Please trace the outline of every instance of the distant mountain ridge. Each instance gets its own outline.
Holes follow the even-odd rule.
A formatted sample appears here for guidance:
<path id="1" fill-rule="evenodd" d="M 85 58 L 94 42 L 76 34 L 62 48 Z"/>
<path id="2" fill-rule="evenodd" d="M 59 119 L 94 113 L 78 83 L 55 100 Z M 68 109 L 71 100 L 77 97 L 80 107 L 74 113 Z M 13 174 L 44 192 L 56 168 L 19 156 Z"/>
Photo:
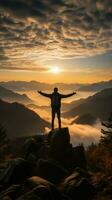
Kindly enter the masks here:
<path id="1" fill-rule="evenodd" d="M 99 118 L 104 120 L 107 119 L 110 114 L 111 111 L 112 113 L 112 88 L 108 88 L 110 89 L 105 89 L 100 92 L 96 93 L 95 95 L 91 96 L 84 100 L 84 102 L 83 102 L 79 105 L 74 108 L 73 108 L 67 112 L 63 113 L 63 116 L 69 118 L 67 117 L 72 118 L 78 116 L 89 114 L 95 116 L 93 117 Z"/>
<path id="2" fill-rule="evenodd" d="M 0 85 L 8 89 L 10 89 L 14 91 L 22 91 L 39 90 L 51 90 L 55 87 L 59 87 L 60 90 L 71 90 L 76 91 L 74 90 L 81 91 L 100 91 L 107 88 L 111 88 L 112 86 L 112 80 L 108 80 L 110 81 L 105 81 L 93 83 L 89 84 L 89 83 L 59 83 L 51 84 L 45 83 L 34 81 L 26 82 L 28 81 L 14 81 L 0 82 Z"/>
<path id="3" fill-rule="evenodd" d="M 44 83 L 35 81 L 25 82 L 27 81 L 9 81 L 7 82 L 0 82 L 0 85 L 8 89 L 10 89 L 14 91 L 23 91 L 38 90 L 51 90 L 55 87 L 59 87 L 60 90 L 75 90 L 81 87 L 82 86 L 86 86 L 87 84 L 74 83 L 72 84 L 59 83 L 53 84 Z"/>
<path id="4" fill-rule="evenodd" d="M 17 137 L 33 135 L 35 134 L 44 132 L 45 127 L 49 127 L 49 123 L 42 119 L 41 117 L 31 110 L 25 107 L 24 105 L 16 103 L 8 103 L 1 100 L 0 101 L 0 124 L 2 124 L 6 129 L 8 137 L 12 138 Z"/>
<path id="5" fill-rule="evenodd" d="M 29 104 L 34 102 L 25 94 L 19 94 L 12 91 L 3 87 L 4 86 L 0 86 L 0 99 L 1 99 L 8 102 L 13 103 L 11 102 L 16 102 L 24 104 Z"/>
<path id="6" fill-rule="evenodd" d="M 73 123 L 79 124 L 83 124 L 94 125 L 96 123 L 97 119 L 97 116 L 96 119 L 93 115 L 86 113 L 87 114 L 83 114 L 79 116 L 79 117 L 74 120 L 73 120 L 71 124 L 75 124 Z"/>
<path id="7" fill-rule="evenodd" d="M 82 99 L 71 101 L 73 102 L 67 103 L 62 103 L 62 110 L 68 111 L 78 106 L 86 101 L 86 98 L 80 98 Z"/>
<path id="8" fill-rule="evenodd" d="M 111 88 L 112 88 L 112 80 L 108 81 L 104 81 L 97 83 L 90 84 L 85 86 L 80 87 L 79 90 L 80 91 L 100 91 L 104 89 Z"/>

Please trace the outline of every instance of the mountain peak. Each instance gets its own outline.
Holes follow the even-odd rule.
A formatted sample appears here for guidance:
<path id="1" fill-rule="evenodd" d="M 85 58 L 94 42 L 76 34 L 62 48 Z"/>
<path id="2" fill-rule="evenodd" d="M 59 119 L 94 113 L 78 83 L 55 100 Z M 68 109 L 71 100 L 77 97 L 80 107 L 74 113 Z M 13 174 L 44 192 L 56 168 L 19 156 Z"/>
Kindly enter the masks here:
<path id="1" fill-rule="evenodd" d="M 2 86 L 0 86 L 0 98 L 5 101 L 10 102 L 18 102 L 24 104 L 29 104 L 34 102 L 25 94 L 21 94 L 14 92 L 13 91 Z"/>
<path id="2" fill-rule="evenodd" d="M 110 115 L 112 104 L 112 88 L 109 88 L 105 89 L 85 99 L 79 105 L 64 113 L 63 114 L 64 117 L 68 117 L 72 118 L 77 116 L 81 117 L 79 116 L 86 115 L 89 111 L 89 114 L 95 117 L 95 118 L 99 118 L 104 120 Z"/>
<path id="3" fill-rule="evenodd" d="M 6 128 L 8 137 L 13 138 L 11 137 L 16 137 L 34 135 L 40 132 L 44 132 L 45 128 L 45 127 L 49 127 L 49 123 L 44 120 L 38 115 L 34 112 L 23 105 L 16 102 L 12 103 L 8 103 L 3 101 L 4 100 L 0 100 L 0 112 L 1 110 L 0 117 L 0 121 L 5 127 Z"/>

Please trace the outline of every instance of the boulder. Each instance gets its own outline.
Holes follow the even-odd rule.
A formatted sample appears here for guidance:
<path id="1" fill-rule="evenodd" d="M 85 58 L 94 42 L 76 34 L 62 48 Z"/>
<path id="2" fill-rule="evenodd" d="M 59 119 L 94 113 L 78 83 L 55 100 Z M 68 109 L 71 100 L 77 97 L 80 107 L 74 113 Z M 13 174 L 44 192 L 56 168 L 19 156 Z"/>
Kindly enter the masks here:
<path id="1" fill-rule="evenodd" d="M 70 165 L 71 165 L 70 161 L 71 159 L 73 163 L 73 149 L 71 144 L 70 143 L 70 136 L 68 128 L 63 128 L 61 129 L 56 129 L 50 133 L 50 157 L 54 159 L 60 163 L 61 165 L 67 169 L 69 164 Z M 71 158 L 72 156 L 72 160 Z"/>
<path id="2" fill-rule="evenodd" d="M 70 199 L 66 197 L 57 189 L 56 188 L 53 184 L 46 180 L 37 176 L 33 177 L 32 177 L 26 180 L 24 184 L 24 190 L 25 190 L 23 195 L 22 195 L 16 200 L 68 200 Z"/>
<path id="3" fill-rule="evenodd" d="M 46 160 L 40 159 L 37 164 L 37 168 L 36 170 L 37 172 L 35 174 L 55 184 L 57 184 L 61 182 L 62 180 L 63 179 L 69 175 L 68 171 L 61 166 L 54 160 Z"/>
<path id="4" fill-rule="evenodd" d="M 24 150 L 24 155 L 25 159 L 29 160 L 30 162 L 30 160 L 35 162 L 39 159 L 41 158 L 45 159 L 48 158 L 49 150 L 49 145 L 47 144 L 46 143 L 45 137 L 40 135 L 36 136 L 35 136 L 31 138 L 26 139 L 23 146 Z"/>
<path id="5" fill-rule="evenodd" d="M 73 148 L 72 144 L 70 144 L 70 136 L 68 128 L 64 128 L 60 129 L 55 129 L 54 131 L 50 132 L 49 141 L 50 139 L 50 157 L 54 159 L 60 163 L 60 165 L 61 165 L 72 173 L 73 172 L 75 167 L 81 167 L 85 169 L 87 165 L 86 160 L 84 147 L 81 145 L 77 147 Z"/>
<path id="6" fill-rule="evenodd" d="M 18 158 L 14 159 L 8 162 L 7 166 L 6 167 L 0 175 L 0 184 L 3 185 L 8 185 L 6 186 L 13 184 L 17 184 L 22 182 L 27 178 L 31 176 L 31 173 L 32 167 L 31 163 L 28 162 L 22 158 Z"/>
<path id="7" fill-rule="evenodd" d="M 1 198 L 1 200 L 13 200 L 8 196 L 4 196 L 6 197 Z"/>
<path id="8" fill-rule="evenodd" d="M 95 191 L 94 188 L 87 178 L 82 177 L 78 172 L 76 172 L 74 173 L 65 179 L 61 185 L 61 190 L 65 195 L 69 196 L 72 200 L 76 199 L 83 200 L 91 200 L 93 197 Z"/>
<path id="9" fill-rule="evenodd" d="M 18 185 L 11 185 L 11 186 L 4 190 L 0 193 L 0 200 L 5 200 L 6 198 L 6 200 L 10 199 L 15 200 L 17 198 L 19 197 L 17 196 L 20 196 L 23 190 L 21 189 L 23 189 L 22 186 Z"/>
<path id="10" fill-rule="evenodd" d="M 69 131 L 67 127 L 59 129 L 56 129 L 50 132 L 49 138 L 51 143 L 51 145 L 56 146 L 57 146 L 58 143 L 58 146 L 62 146 L 60 145 L 65 144 L 66 145 L 70 143 L 70 136 Z"/>
<path id="11" fill-rule="evenodd" d="M 78 167 L 83 169 L 87 169 L 87 162 L 85 152 L 84 146 L 83 145 L 79 145 L 79 146 L 74 147 L 74 158 L 75 164 L 74 162 L 74 167 Z"/>
<path id="12" fill-rule="evenodd" d="M 29 138 L 25 140 L 23 147 L 24 151 L 24 155 L 27 160 L 30 154 L 34 154 L 34 156 L 36 151 L 37 153 L 37 145 L 36 140 L 32 137 L 33 138 Z"/>

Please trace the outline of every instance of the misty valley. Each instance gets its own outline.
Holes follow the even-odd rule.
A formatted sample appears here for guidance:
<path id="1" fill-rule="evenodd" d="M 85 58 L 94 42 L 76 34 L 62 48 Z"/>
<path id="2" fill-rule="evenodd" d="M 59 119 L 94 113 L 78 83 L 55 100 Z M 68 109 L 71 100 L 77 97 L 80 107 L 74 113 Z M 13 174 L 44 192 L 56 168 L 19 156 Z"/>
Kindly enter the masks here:
<path id="1" fill-rule="evenodd" d="M 110 0 L 0 0 L 0 200 L 112 200 L 112 1 Z"/>
<path id="2" fill-rule="evenodd" d="M 106 88 L 105 87 L 100 90 L 91 92 L 87 91 L 81 91 L 77 89 L 77 97 L 71 98 L 67 101 L 62 101 L 62 125 L 61 129 L 55 129 L 51 131 L 51 119 L 50 102 L 39 96 L 36 90 L 29 90 L 19 91 L 10 89 L 2 85 L 0 88 L 0 199 L 3 200 L 51 200 L 74 200 L 74 197 L 81 200 L 111 200 L 112 194 L 111 196 L 112 158 L 112 117 L 111 113 L 112 93 L 112 87 Z M 67 90 L 62 90 L 63 93 L 71 92 Z M 58 126 L 57 121 L 56 120 L 55 127 Z"/>
<path id="3" fill-rule="evenodd" d="M 73 145 L 84 143 L 85 146 L 88 146 L 92 142 L 97 143 L 101 136 L 101 120 L 106 120 L 109 115 L 111 111 L 110 109 L 112 98 L 112 81 L 104 82 L 93 84 L 83 85 L 73 84 L 69 85 L 65 84 L 56 84 L 59 85 L 60 92 L 64 94 L 69 93 L 73 90 L 78 92 L 75 97 L 71 97 L 67 99 L 62 100 L 62 127 L 68 126 L 70 130 L 71 137 L 71 141 Z M 16 110 L 19 105 L 14 103 L 15 102 L 25 105 L 21 109 L 21 114 L 18 110 L 18 116 L 22 115 L 23 110 L 27 109 L 27 112 L 35 112 L 31 114 L 31 122 L 29 122 L 30 130 L 26 123 L 24 126 L 24 133 L 19 134 L 19 129 L 20 124 L 16 127 L 15 127 L 18 131 L 16 134 L 12 133 L 13 137 L 18 137 L 27 134 L 32 135 L 37 133 L 36 129 L 39 125 L 39 132 L 43 132 L 44 128 L 46 132 L 50 130 L 51 116 L 50 102 L 49 99 L 43 97 L 38 94 L 37 91 L 39 87 L 44 91 L 50 93 L 55 85 L 49 85 L 41 83 L 35 82 L 12 82 L 1 82 L 0 91 L 0 99 L 8 103 L 13 103 L 8 105 Z M 39 118 L 49 125 L 45 126 L 38 122 L 38 118 Z M 37 113 L 37 123 L 33 122 L 33 115 L 35 115 L 35 119 Z M 25 113 L 22 119 L 24 123 L 24 117 L 27 117 Z M 6 127 L 9 127 L 8 120 L 7 118 L 7 123 Z M 16 130 L 11 127 L 11 131 L 13 132 Z M 5 124 L 5 118 L 4 116 L 3 124 Z M 57 127 L 57 120 L 54 125 Z M 12 115 L 12 124 L 14 119 Z M 14 115 L 17 115 L 16 111 Z M 3 104 L 2 109 L 3 111 Z M 17 122 L 14 123 L 17 124 Z M 8 119 L 8 114 L 7 117 Z M 10 133 L 9 136 L 10 138 Z"/>

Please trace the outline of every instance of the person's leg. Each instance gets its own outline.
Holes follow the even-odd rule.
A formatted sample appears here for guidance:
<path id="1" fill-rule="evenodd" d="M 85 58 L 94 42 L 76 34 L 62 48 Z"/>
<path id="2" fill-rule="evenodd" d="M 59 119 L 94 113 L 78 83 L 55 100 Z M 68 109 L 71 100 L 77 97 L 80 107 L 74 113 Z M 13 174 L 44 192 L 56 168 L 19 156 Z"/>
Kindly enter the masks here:
<path id="1" fill-rule="evenodd" d="M 61 115 L 60 108 L 58 108 L 57 111 L 58 123 L 59 129 L 61 129 Z"/>
<path id="2" fill-rule="evenodd" d="M 55 113 L 55 109 L 52 108 L 52 130 L 54 130 L 54 125 Z"/>

